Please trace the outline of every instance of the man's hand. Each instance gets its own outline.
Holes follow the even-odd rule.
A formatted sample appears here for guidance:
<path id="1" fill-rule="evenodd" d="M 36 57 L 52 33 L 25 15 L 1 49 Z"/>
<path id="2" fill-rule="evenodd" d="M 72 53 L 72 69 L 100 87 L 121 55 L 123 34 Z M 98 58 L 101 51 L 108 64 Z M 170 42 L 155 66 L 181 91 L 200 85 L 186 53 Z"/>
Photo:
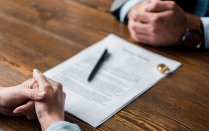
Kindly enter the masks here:
<path id="1" fill-rule="evenodd" d="M 20 85 L 11 87 L 0 87 L 0 113 L 7 116 L 20 116 L 25 115 L 29 118 L 27 119 L 33 120 L 37 119 L 37 116 L 35 110 L 35 102 L 32 100 L 36 100 L 38 101 L 44 99 L 46 92 L 44 91 L 39 91 L 38 86 L 35 81 L 34 79 L 29 79 L 31 80 L 26 81 Z M 24 115 L 22 110 L 13 110 L 19 106 L 22 106 L 22 109 L 25 110 Z M 31 101 L 28 101 L 29 100 Z"/>
<path id="2" fill-rule="evenodd" d="M 171 1 L 165 1 L 153 0 L 147 1 L 147 0 L 141 3 L 140 3 L 131 9 L 131 10 L 128 14 L 129 21 L 128 26 L 131 36 L 134 40 L 138 42 L 156 47 L 159 46 L 171 46 L 178 45 L 182 44 L 181 39 L 188 26 L 188 21 L 187 17 L 185 13 L 175 2 Z"/>

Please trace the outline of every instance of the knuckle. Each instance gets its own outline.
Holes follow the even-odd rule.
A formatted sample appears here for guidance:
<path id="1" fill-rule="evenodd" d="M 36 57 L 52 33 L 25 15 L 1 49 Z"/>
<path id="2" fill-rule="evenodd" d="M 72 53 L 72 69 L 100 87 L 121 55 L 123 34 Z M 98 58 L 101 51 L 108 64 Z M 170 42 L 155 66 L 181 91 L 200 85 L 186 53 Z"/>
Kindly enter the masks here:
<path id="1" fill-rule="evenodd" d="M 139 42 L 139 40 L 137 38 L 136 34 L 132 33 L 131 32 L 131 37 L 134 41 Z"/>
<path id="2" fill-rule="evenodd" d="M 158 2 L 156 1 L 152 4 L 152 8 L 156 9 L 158 5 Z"/>
<path id="3" fill-rule="evenodd" d="M 153 16 L 151 20 L 152 20 L 152 22 L 156 24 L 159 23 L 160 19 L 159 21 L 160 18 L 156 16 Z"/>
<path id="4" fill-rule="evenodd" d="M 174 1 L 170 1 L 170 9 L 175 9 L 177 5 L 176 4 Z"/>
<path id="5" fill-rule="evenodd" d="M 29 98 L 33 98 L 35 95 L 36 94 L 32 91 L 29 91 Z"/>
<path id="6" fill-rule="evenodd" d="M 154 15 L 151 15 L 151 20 L 152 22 L 156 22 L 158 18 Z"/>
<path id="7" fill-rule="evenodd" d="M 161 25 L 165 23 L 165 21 L 162 16 L 156 16 L 152 18 L 153 23 L 159 25 Z"/>
<path id="8" fill-rule="evenodd" d="M 134 27 L 132 26 L 134 25 L 130 24 L 128 26 L 129 31 L 132 31 Z"/>
<path id="9" fill-rule="evenodd" d="M 130 31 L 131 27 L 131 24 L 128 24 L 128 28 Z"/>
<path id="10" fill-rule="evenodd" d="M 47 89 L 51 87 L 52 86 L 48 83 L 44 83 L 46 84 L 43 84 L 43 88 Z"/>
<path id="11" fill-rule="evenodd" d="M 151 28 L 150 28 L 149 32 L 152 34 L 156 34 L 157 32 L 157 28 L 153 27 Z"/>
<path id="12" fill-rule="evenodd" d="M 131 29 L 132 29 L 134 24 L 133 19 L 130 19 L 128 22 L 128 28 Z"/>
<path id="13" fill-rule="evenodd" d="M 136 26 L 138 25 L 133 24 L 129 29 L 132 34 L 136 34 L 136 30 L 138 30 L 140 29 Z"/>
<path id="14" fill-rule="evenodd" d="M 57 83 L 53 85 L 58 89 L 62 90 L 63 87 L 61 83 L 55 82 Z"/>
<path id="15" fill-rule="evenodd" d="M 145 43 L 143 39 L 139 38 L 138 38 L 137 42 L 141 44 L 144 44 Z"/>
<path id="16" fill-rule="evenodd" d="M 131 10 L 128 16 L 129 16 L 129 19 L 132 19 L 137 17 L 137 10 Z"/>
<path id="17" fill-rule="evenodd" d="M 56 85 L 57 87 L 62 88 L 63 86 L 61 83 L 57 82 Z"/>
<path id="18" fill-rule="evenodd" d="M 54 85 L 54 86 L 57 92 L 58 91 L 63 91 L 63 87 L 61 83 L 56 82 Z"/>
<path id="19" fill-rule="evenodd" d="M 132 16 L 135 17 L 137 16 L 138 12 L 137 10 L 133 10 L 132 12 Z"/>
<path id="20" fill-rule="evenodd" d="M 178 12 L 172 11 L 171 13 L 170 11 L 170 16 L 174 16 L 174 18 L 177 13 Z"/>
<path id="21" fill-rule="evenodd" d="M 139 43 L 140 41 L 140 39 L 136 37 L 134 37 L 134 40 Z"/>

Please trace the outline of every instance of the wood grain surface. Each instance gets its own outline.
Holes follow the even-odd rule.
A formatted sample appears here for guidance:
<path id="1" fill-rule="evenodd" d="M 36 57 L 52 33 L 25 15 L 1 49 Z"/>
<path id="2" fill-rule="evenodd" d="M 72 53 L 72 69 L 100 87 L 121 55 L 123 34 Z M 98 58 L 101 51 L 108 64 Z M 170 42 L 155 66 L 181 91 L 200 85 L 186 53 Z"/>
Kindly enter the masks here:
<path id="1" fill-rule="evenodd" d="M 17 85 L 32 77 L 32 70 L 36 68 L 44 72 L 73 56 L 82 50 L 95 43 L 112 33 L 139 46 L 156 53 L 182 63 L 181 67 L 158 83 L 96 129 L 68 114 L 65 115 L 66 121 L 78 124 L 83 131 L 133 131 L 137 130 L 154 131 L 162 131 L 166 130 L 179 131 L 205 131 L 209 130 L 209 55 L 208 51 L 190 51 L 181 47 L 163 48 L 153 48 L 136 43 L 131 39 L 126 25 L 121 24 L 119 21 L 115 20 L 109 12 L 112 0 L 21 0 L 0 0 L 0 86 L 10 86 Z M 37 131 L 41 130 L 40 125 L 38 121 L 30 121 L 25 117 L 21 117 L 13 118 L 4 116 L 0 116 L 0 130 L 5 131 Z"/>

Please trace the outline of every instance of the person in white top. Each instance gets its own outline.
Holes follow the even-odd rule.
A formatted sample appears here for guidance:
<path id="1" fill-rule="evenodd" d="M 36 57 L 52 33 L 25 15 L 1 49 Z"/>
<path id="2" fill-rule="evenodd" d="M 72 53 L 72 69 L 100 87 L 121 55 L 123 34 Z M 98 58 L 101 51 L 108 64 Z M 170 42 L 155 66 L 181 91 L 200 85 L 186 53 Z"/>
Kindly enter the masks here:
<path id="1" fill-rule="evenodd" d="M 29 80 L 28 80 L 21 84 L 17 86 L 9 87 L 0 87 L 0 114 L 13 117 L 17 116 L 21 116 L 25 115 L 30 120 L 36 120 L 38 119 L 41 125 L 42 130 L 45 131 L 60 131 L 58 130 L 67 131 L 80 131 L 80 128 L 75 124 L 74 124 L 64 121 L 64 112 L 65 94 L 62 88 L 63 88 L 61 84 L 50 79 L 45 77 L 43 74 L 36 69 L 35 68 L 33 74 L 34 78 Z M 27 100 L 31 100 L 29 101 L 27 102 Z M 27 103 L 25 104 L 26 101 Z"/>

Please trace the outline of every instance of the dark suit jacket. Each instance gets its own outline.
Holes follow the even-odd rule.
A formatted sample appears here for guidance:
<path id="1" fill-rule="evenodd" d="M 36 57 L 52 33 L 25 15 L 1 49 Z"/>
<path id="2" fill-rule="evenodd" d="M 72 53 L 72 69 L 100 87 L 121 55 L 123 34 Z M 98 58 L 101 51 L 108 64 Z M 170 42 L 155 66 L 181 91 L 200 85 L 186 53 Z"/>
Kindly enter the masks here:
<path id="1" fill-rule="evenodd" d="M 172 0 L 175 1 L 185 12 L 189 13 L 193 13 L 196 6 L 196 1 L 198 0 Z M 114 0 L 114 1 L 111 7 L 111 10 L 110 10 L 113 15 L 118 19 L 119 19 L 119 14 L 120 10 L 124 3 L 128 1 L 129 0 Z"/>

